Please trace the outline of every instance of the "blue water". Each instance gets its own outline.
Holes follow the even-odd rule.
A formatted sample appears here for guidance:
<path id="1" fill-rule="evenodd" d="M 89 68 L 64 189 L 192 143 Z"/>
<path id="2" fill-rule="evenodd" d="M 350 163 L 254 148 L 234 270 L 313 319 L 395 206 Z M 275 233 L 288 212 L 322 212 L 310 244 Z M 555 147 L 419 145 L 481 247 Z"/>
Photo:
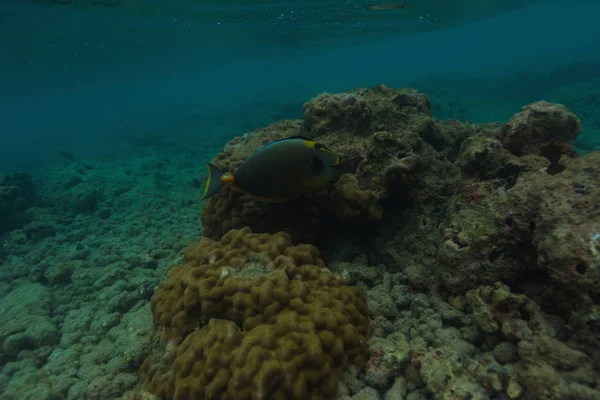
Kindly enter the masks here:
<path id="1" fill-rule="evenodd" d="M 331 36 L 332 29 L 319 36 L 319 26 L 315 26 L 311 36 L 294 38 L 283 24 L 253 29 L 252 21 L 237 20 L 234 25 L 218 19 L 218 9 L 213 20 L 199 23 L 185 20 L 185 13 L 153 15 L 143 9 L 136 13 L 43 6 L 38 4 L 0 5 L 0 114 L 0 170 L 29 169 L 42 165 L 60 148 L 84 157 L 114 151 L 125 144 L 123 140 L 150 132 L 173 136 L 185 135 L 204 140 L 213 147 L 232 137 L 282 118 L 301 117 L 302 103 L 322 91 L 343 91 L 382 83 L 393 87 L 414 86 L 436 98 L 436 90 L 461 100 L 474 121 L 506 120 L 525 103 L 543 98 L 558 86 L 600 78 L 600 31 L 597 27 L 600 2 L 591 0 L 542 0 L 518 10 L 445 29 L 411 34 L 389 32 Z M 584 123 L 584 135 L 595 128 Z M 279 31 L 286 33 L 285 41 L 278 36 Z M 577 102 L 568 97 L 563 102 Z"/>

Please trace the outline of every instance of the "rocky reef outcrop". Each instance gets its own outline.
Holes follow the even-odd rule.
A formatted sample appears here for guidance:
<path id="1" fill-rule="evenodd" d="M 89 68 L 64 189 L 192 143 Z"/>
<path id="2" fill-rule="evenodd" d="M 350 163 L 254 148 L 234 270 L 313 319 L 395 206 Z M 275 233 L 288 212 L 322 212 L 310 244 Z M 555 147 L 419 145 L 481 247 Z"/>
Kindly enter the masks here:
<path id="1" fill-rule="evenodd" d="M 600 176 L 600 156 L 594 153 L 579 157 L 571 146 L 581 128 L 578 118 L 562 105 L 539 101 L 523 107 L 507 123 L 473 124 L 453 120 L 441 121 L 432 116 L 429 98 L 413 89 L 394 90 L 384 85 L 340 94 L 323 94 L 305 103 L 303 121 L 281 121 L 230 142 L 211 162 L 224 170 L 234 171 L 238 164 L 268 141 L 292 135 L 309 136 L 335 150 L 346 160 L 346 167 L 327 189 L 283 204 L 265 204 L 226 188 L 206 202 L 201 215 L 206 237 L 219 241 L 242 228 L 275 235 L 285 232 L 294 244 L 311 243 L 320 247 L 329 269 L 349 283 L 363 288 L 371 314 L 370 361 L 336 370 L 340 379 L 336 396 L 358 398 L 394 398 L 483 399 L 598 398 L 600 361 L 597 318 L 600 296 L 600 238 L 599 189 L 595 177 Z M 274 390 L 276 398 L 294 397 L 293 378 L 287 378 Z M 317 382 L 304 393 L 311 398 L 322 398 Z M 258 386 L 252 393 L 264 393 Z"/>
<path id="2" fill-rule="evenodd" d="M 102 372 L 87 384 L 74 366 L 59 386 L 43 378 L 45 398 L 100 396 L 115 398 L 136 384 L 133 371 L 141 372 L 137 388 L 124 396 L 128 399 L 440 399 L 600 399 L 600 187 L 600 154 L 579 155 L 571 147 L 581 128 L 578 117 L 559 104 L 539 101 L 525 106 L 505 123 L 476 124 L 435 118 L 429 97 L 413 89 L 395 89 L 383 86 L 317 96 L 304 104 L 303 119 L 279 121 L 228 142 L 211 162 L 223 171 L 233 171 L 247 157 L 270 141 L 296 135 L 311 137 L 342 155 L 345 166 L 326 189 L 282 204 L 262 203 L 227 187 L 204 203 L 200 216 L 204 237 L 198 242 L 197 214 L 199 185 L 195 153 L 164 171 L 170 157 L 145 159 L 136 166 L 124 164 L 117 176 L 107 177 L 103 167 L 62 156 L 35 190 L 26 175 L 10 175 L 0 180 L 0 214 L 6 224 L 1 256 L 9 263 L 0 285 L 14 304 L 30 292 L 11 288 L 18 279 L 31 281 L 27 290 L 40 291 L 43 306 L 35 312 L 44 329 L 33 329 L 26 318 L 7 311 L 15 321 L 7 325 L 1 353 L 8 362 L 0 377 L 0 387 L 17 394 L 21 387 L 6 377 L 26 361 L 29 370 L 60 376 L 63 365 L 75 365 L 78 357 L 89 363 L 98 359 L 101 333 L 111 331 L 110 353 L 118 347 L 129 314 L 144 323 L 128 347 L 127 357 L 103 357 L 123 370 L 114 382 Z M 96 307 L 112 314 L 109 322 L 77 324 L 74 317 L 88 314 L 86 306 L 60 316 L 71 293 L 85 293 L 79 298 L 107 303 Z M 177 189 L 186 194 L 154 202 L 149 200 Z M 97 230 L 109 237 L 117 225 L 118 238 L 102 239 Z M 128 238 L 137 238 L 135 248 L 124 250 Z M 58 243 L 71 250 L 54 255 Z M 90 294 L 90 278 L 101 291 Z M 64 299 L 58 307 L 49 307 L 54 298 Z M 193 242 L 179 259 L 177 251 Z M 66 351 L 76 346 L 82 355 Z M 152 251 L 141 249 L 154 242 Z"/>

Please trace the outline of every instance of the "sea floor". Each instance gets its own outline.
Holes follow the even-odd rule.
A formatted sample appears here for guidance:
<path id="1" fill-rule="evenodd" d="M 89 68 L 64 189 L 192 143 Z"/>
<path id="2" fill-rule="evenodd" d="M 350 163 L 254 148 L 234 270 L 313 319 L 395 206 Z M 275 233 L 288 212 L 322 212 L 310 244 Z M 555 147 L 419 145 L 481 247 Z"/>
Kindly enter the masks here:
<path id="1" fill-rule="evenodd" d="M 152 325 L 149 301 L 155 288 L 169 269 L 180 261 L 184 247 L 201 237 L 199 190 L 196 181 L 201 173 L 195 157 L 197 152 L 156 147 L 146 147 L 117 157 L 83 160 L 61 153 L 47 167 L 33 174 L 34 185 L 45 201 L 38 207 L 28 209 L 33 222 L 9 233 L 2 241 L 0 279 L 1 360 L 0 391 L 2 399 L 49 399 L 118 398 L 137 382 L 137 370 L 142 359 Z"/>

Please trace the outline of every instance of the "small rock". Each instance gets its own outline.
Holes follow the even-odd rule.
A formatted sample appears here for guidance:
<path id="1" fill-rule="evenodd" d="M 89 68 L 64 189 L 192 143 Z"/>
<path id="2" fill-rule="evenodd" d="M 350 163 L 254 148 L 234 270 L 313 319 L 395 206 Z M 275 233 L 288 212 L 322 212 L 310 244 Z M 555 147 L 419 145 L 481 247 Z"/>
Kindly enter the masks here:
<path id="1" fill-rule="evenodd" d="M 519 358 L 516 346 L 514 344 L 507 342 L 501 342 L 494 348 L 493 353 L 495 359 L 502 364 L 508 364 L 516 362 Z"/>
<path id="2" fill-rule="evenodd" d="M 374 389 L 370 387 L 365 387 L 355 395 L 351 398 L 354 400 L 379 400 L 380 398 L 379 393 Z"/>
<path id="3" fill-rule="evenodd" d="M 523 390 L 521 386 L 516 382 L 513 380 L 511 380 L 508 385 L 507 389 L 507 393 L 510 399 L 518 399 L 521 395 Z"/>
<path id="4" fill-rule="evenodd" d="M 403 400 L 407 394 L 407 390 L 406 379 L 403 377 L 398 377 L 395 381 L 391 388 L 389 389 L 385 395 L 384 400 Z"/>

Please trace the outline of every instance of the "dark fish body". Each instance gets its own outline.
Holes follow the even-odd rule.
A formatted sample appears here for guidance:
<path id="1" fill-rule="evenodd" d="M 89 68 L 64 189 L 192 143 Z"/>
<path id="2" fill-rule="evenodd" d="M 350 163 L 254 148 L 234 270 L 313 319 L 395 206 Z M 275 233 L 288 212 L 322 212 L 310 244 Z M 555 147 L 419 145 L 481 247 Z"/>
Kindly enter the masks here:
<path id="1" fill-rule="evenodd" d="M 223 185 L 228 185 L 258 200 L 270 202 L 282 202 L 323 189 L 335 175 L 336 169 L 342 162 L 338 156 L 326 147 L 312 140 L 301 137 L 292 137 L 271 142 L 253 154 L 241 164 L 234 173 L 222 173 L 211 164 L 207 164 L 208 174 L 203 199 L 207 198 L 220 190 Z"/>

